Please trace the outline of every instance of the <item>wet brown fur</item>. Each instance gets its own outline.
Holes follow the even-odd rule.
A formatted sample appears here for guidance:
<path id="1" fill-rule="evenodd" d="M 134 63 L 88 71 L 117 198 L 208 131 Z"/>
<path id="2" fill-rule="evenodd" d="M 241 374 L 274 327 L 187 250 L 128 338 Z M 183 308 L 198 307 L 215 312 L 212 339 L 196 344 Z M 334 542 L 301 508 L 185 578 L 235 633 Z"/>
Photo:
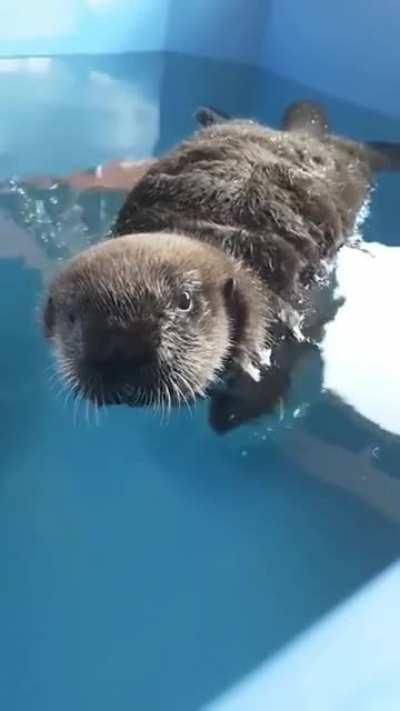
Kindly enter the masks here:
<path id="1" fill-rule="evenodd" d="M 300 131 L 284 132 L 266 128 L 252 122 L 232 121 L 207 127 L 155 163 L 130 193 L 119 215 L 113 232 L 117 235 L 146 231 L 178 231 L 221 248 L 229 255 L 242 260 L 261 277 L 269 289 L 289 299 L 303 285 L 308 284 L 323 259 L 333 256 L 344 241 L 353 231 L 356 218 L 367 195 L 371 180 L 370 158 L 367 149 L 361 144 L 324 135 L 319 138 Z"/>
<path id="2" fill-rule="evenodd" d="M 304 105 L 288 111 L 283 124 L 289 130 L 277 131 L 249 121 L 225 121 L 208 126 L 151 165 L 146 174 L 134 186 L 120 212 L 113 232 L 114 238 L 77 257 L 54 283 L 50 294 L 59 304 L 58 318 L 52 311 L 47 331 L 76 377 L 77 341 L 59 336 L 67 298 L 89 292 L 92 306 L 79 306 L 81 323 L 101 321 L 93 306 L 101 306 L 103 323 L 98 344 L 113 319 L 124 329 L 135 319 L 145 323 L 155 317 L 154 305 L 146 311 L 145 298 L 156 293 L 159 305 L 168 315 L 168 347 L 164 346 L 163 365 L 154 373 L 154 390 L 165 388 L 162 376 L 175 377 L 180 368 L 188 387 L 181 392 L 184 400 L 205 392 L 228 368 L 237 369 L 255 382 L 269 361 L 267 349 L 295 331 L 296 321 L 291 318 L 325 261 L 331 259 L 354 230 L 357 217 L 368 194 L 373 170 L 380 157 L 365 145 L 328 135 L 324 114 Z M 180 289 L 194 272 L 200 284 L 203 315 L 199 321 L 176 319 L 161 279 L 165 270 Z M 125 299 L 131 306 L 121 313 L 119 303 Z M 157 394 L 171 402 L 172 391 Z M 141 404 L 153 403 L 153 394 Z M 129 387 L 122 398 L 129 402 Z M 304 115 L 312 120 L 307 129 Z"/>

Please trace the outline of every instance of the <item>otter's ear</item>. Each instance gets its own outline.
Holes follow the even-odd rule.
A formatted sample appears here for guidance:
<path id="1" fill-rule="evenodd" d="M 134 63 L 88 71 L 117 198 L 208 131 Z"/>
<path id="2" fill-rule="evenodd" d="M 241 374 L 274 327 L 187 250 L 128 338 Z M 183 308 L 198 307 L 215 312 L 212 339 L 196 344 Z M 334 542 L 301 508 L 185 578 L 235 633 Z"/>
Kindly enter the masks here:
<path id="1" fill-rule="evenodd" d="M 43 312 L 43 325 L 46 338 L 51 338 L 53 334 L 54 329 L 55 315 L 55 309 L 53 299 L 49 297 L 46 302 Z"/>

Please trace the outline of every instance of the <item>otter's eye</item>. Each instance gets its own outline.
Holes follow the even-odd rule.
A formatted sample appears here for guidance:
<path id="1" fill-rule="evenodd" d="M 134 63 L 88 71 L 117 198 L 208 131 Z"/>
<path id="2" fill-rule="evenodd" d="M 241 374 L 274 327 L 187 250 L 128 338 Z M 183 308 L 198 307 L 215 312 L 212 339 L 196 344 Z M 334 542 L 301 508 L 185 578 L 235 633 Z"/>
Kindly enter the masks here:
<path id="1" fill-rule="evenodd" d="M 178 308 L 182 311 L 188 311 L 191 309 L 192 303 L 191 297 L 188 291 L 183 291 L 180 296 L 178 302 Z"/>

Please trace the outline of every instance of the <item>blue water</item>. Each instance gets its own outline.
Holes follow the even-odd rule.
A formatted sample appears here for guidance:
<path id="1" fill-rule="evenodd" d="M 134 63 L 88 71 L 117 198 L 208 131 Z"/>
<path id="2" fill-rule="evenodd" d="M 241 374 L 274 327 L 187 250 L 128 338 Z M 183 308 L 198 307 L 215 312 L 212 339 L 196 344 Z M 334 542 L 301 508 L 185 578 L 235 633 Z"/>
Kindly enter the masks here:
<path id="1" fill-rule="evenodd" d="M 287 643 L 398 557 L 400 509 L 389 514 L 379 505 L 380 482 L 400 477 L 399 438 L 387 435 L 319 387 L 318 365 L 312 365 L 309 390 L 300 397 L 309 405 L 298 419 L 272 417 L 219 437 L 208 428 L 206 408 L 200 406 L 193 415 L 180 411 L 163 425 L 150 413 L 121 408 L 111 409 L 98 425 L 68 406 L 49 382 L 50 355 L 38 328 L 37 307 L 54 264 L 98 237 L 119 205 L 102 195 L 94 196 L 85 224 L 70 195 L 51 215 L 40 194 L 0 198 L 0 319 L 2 331 L 0 350 L 0 559 L 3 565 L 0 592 L 0 708 L 6 711 L 101 711 L 135 709 L 142 711 L 196 711 Z M 0 62 L 0 178 L 35 173 L 63 173 L 120 157 L 142 157 L 159 152 L 193 130 L 192 112 L 201 101 L 276 124 L 287 103 L 304 96 L 322 98 L 315 92 L 251 68 L 174 56 L 136 56 Z M 359 137 L 399 139 L 400 123 L 325 96 L 335 130 Z M 399 242 L 395 206 L 400 180 L 395 174 L 380 180 L 365 237 L 391 245 Z M 362 481 L 367 454 L 374 451 L 375 496 L 364 498 L 346 487 L 346 471 Z"/>

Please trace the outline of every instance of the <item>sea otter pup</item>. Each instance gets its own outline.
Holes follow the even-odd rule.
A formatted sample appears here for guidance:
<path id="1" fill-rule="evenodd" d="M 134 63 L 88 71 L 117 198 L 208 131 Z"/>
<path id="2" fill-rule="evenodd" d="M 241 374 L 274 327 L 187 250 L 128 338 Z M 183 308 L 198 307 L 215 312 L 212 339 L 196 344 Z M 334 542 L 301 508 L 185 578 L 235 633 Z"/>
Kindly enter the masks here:
<path id="1" fill-rule="evenodd" d="M 214 392 L 217 403 L 221 391 L 243 393 L 250 415 L 271 408 L 288 386 L 290 367 L 308 346 L 300 326 L 316 282 L 344 242 L 353 234 L 360 210 L 368 195 L 374 170 L 398 168 L 398 147 L 385 144 L 364 144 L 330 135 L 324 111 L 314 103 L 302 102 L 289 108 L 283 119 L 282 130 L 273 130 L 252 121 L 220 119 L 213 111 L 199 119 L 207 126 L 151 165 L 131 191 L 118 216 L 112 238 L 89 249 L 70 262 L 52 284 L 44 312 L 45 330 L 54 347 L 62 374 L 73 391 L 99 404 L 151 405 L 168 408 Z"/>

